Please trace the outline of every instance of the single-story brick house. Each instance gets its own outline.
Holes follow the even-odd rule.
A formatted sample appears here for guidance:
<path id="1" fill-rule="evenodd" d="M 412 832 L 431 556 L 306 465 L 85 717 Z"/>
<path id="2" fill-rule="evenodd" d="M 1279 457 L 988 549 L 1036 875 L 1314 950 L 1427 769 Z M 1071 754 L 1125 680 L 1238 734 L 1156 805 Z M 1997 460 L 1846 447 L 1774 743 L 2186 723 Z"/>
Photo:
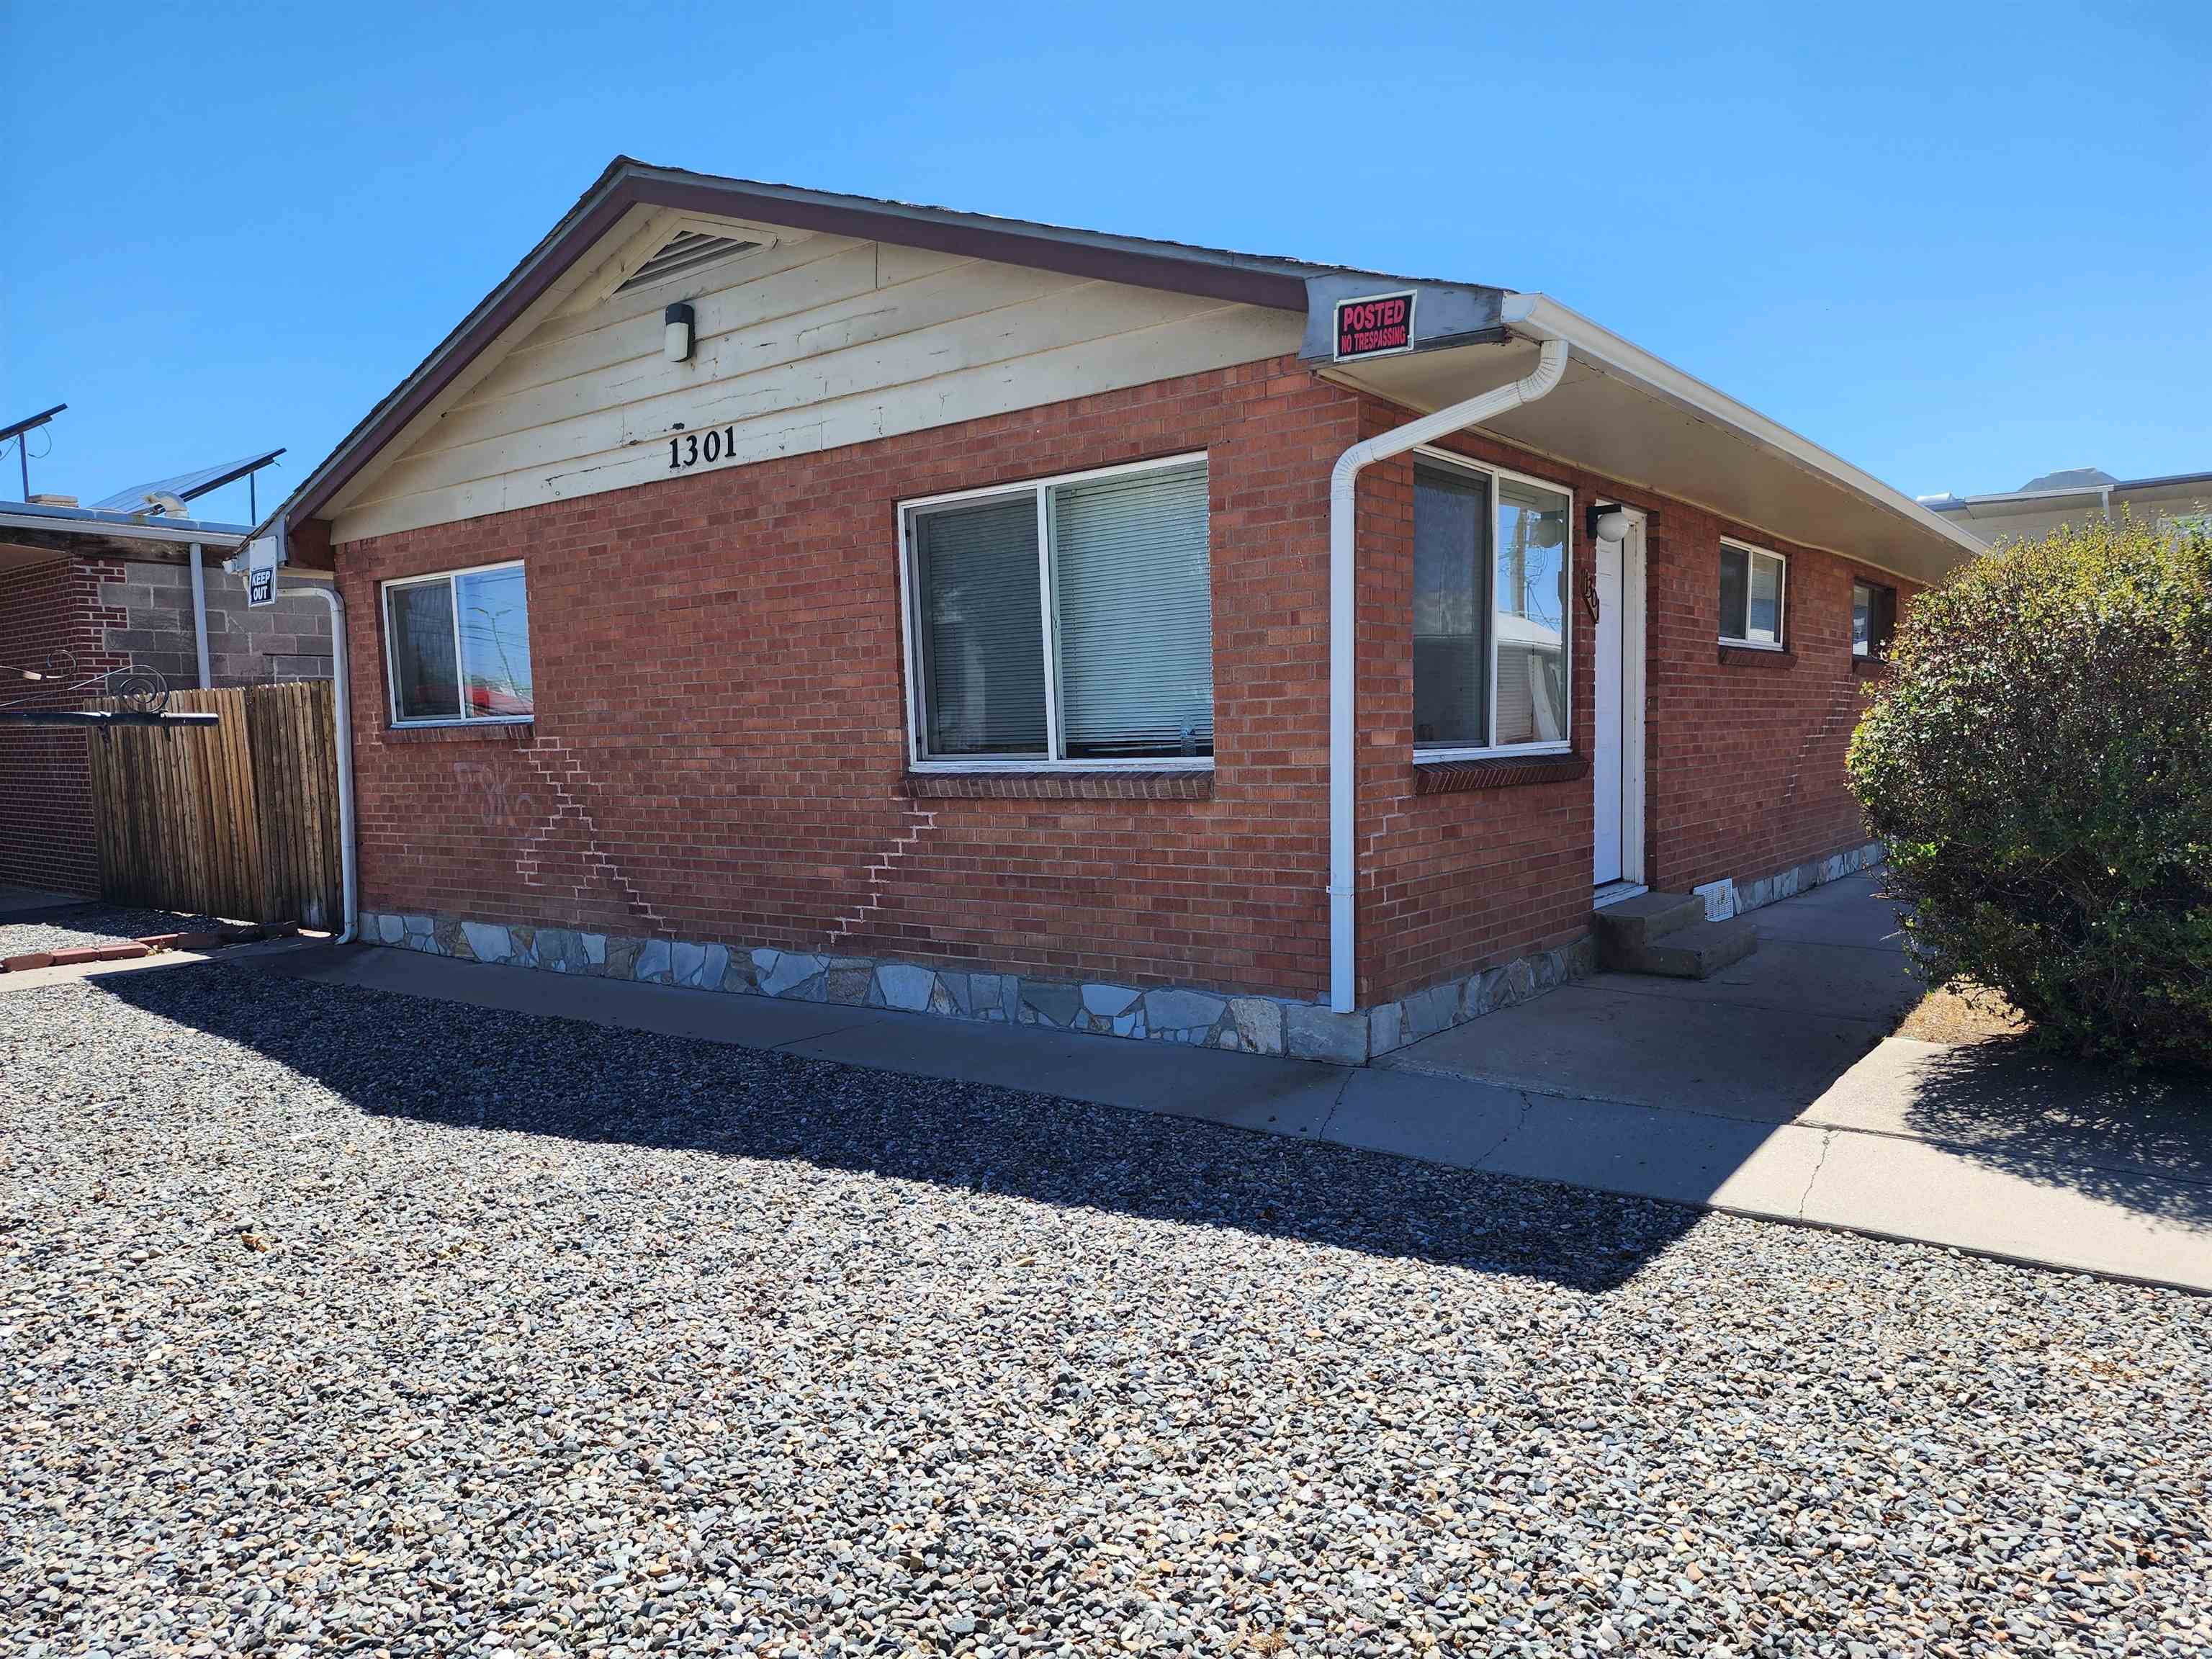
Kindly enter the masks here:
<path id="1" fill-rule="evenodd" d="M 1601 906 L 1716 883 L 1717 915 L 1859 866 L 1869 851 L 1840 763 L 1897 603 L 1972 556 L 1978 544 L 1909 498 L 1541 295 L 1194 247 L 665 169 L 623 159 L 276 513 L 292 580 L 331 571 L 348 608 L 363 938 L 534 966 L 1357 1061 L 1587 969 Z"/>

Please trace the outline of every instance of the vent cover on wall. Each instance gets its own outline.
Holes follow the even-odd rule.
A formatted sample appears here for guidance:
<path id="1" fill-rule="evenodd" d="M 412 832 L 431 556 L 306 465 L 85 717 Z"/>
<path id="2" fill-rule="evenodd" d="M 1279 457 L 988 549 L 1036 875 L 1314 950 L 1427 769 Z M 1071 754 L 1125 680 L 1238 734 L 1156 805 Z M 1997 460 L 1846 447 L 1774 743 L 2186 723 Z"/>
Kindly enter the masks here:
<path id="1" fill-rule="evenodd" d="M 720 237 L 703 233 L 679 232 L 617 289 L 617 293 L 641 289 L 759 246 L 758 242 Z"/>

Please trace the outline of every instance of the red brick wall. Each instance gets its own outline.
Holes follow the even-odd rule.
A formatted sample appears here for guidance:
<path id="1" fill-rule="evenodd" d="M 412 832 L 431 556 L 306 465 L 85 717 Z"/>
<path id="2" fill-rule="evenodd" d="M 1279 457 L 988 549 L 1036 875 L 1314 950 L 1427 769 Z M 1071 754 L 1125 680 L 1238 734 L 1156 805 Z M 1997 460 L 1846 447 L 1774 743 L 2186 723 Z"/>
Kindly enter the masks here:
<path id="1" fill-rule="evenodd" d="M 343 545 L 337 561 L 351 613 L 364 908 L 917 958 L 1035 973 L 1320 996 L 1327 991 L 1327 482 L 1336 454 L 1405 414 L 1319 381 L 1285 359 L 867 444 Z M 1203 448 L 1212 462 L 1217 767 L 1207 798 L 1129 799 L 1135 786 L 1053 785 L 1053 799 L 906 793 L 895 503 L 903 499 Z M 1761 873 L 1861 840 L 1839 763 L 1860 695 L 1849 656 L 1849 565 L 1789 545 L 1790 665 L 1717 659 L 1717 523 L 1699 511 L 1480 439 L 1455 441 L 1466 453 L 1574 488 L 1577 572 L 1589 556 L 1582 515 L 1599 494 L 1650 511 L 1648 867 L 1656 885 Z M 1365 1005 L 1578 937 L 1589 924 L 1590 780 L 1419 795 L 1412 748 L 1411 462 L 1370 468 L 1360 489 L 1360 1002 Z M 375 588 L 379 580 L 517 557 L 526 560 L 538 719 L 528 730 L 389 732 Z M 1589 749 L 1593 629 L 1574 604 L 1574 738 Z"/>
<path id="2" fill-rule="evenodd" d="M 1403 458 L 1370 468 L 1360 483 L 1360 918 L 1358 954 L 1360 1004 L 1390 1000 L 1442 980 L 1571 941 L 1589 931 L 1593 795 L 1589 778 L 1425 796 L 1416 793 L 1413 717 L 1413 459 Z M 1577 582 L 1588 550 L 1581 522 L 1596 479 L 1481 438 L 1462 437 L 1440 446 L 1575 489 L 1574 567 Z M 1572 601 L 1571 717 L 1576 749 L 1586 756 L 1591 744 L 1592 626 L 1579 600 Z M 1404 423 L 1410 412 L 1364 399 L 1363 431 L 1370 435 Z"/>
<path id="3" fill-rule="evenodd" d="M 96 894 L 100 882 L 94 832 L 84 732 L 0 725 L 0 882 L 72 893 Z M 58 557 L 49 562 L 0 572 L 0 702 L 17 708 L 81 703 L 64 690 L 46 696 L 12 671 L 42 668 L 58 649 L 73 653 L 77 679 L 122 665 L 123 659 L 101 649 L 103 630 L 121 622 L 120 612 L 98 604 L 98 583 L 121 575 L 119 565 Z"/>
<path id="4" fill-rule="evenodd" d="M 1353 400 L 1285 362 L 1255 364 L 865 445 L 702 475 L 342 546 L 337 560 L 350 612 L 363 906 L 813 949 L 1012 968 L 1040 974 L 1319 995 L 1326 988 L 1327 480 L 1332 458 L 1355 438 Z M 907 799 L 895 503 L 907 498 L 1200 449 L 1210 455 L 1218 761 L 1210 799 Z M 538 716 L 532 735 L 389 732 L 374 584 L 381 579 L 519 556 L 526 560 Z M 870 871 L 896 849 L 888 877 Z"/>
<path id="5" fill-rule="evenodd" d="M 1697 508 L 1480 436 L 1462 435 L 1441 446 L 1574 490 L 1574 586 L 1594 557 L 1585 519 L 1593 500 L 1618 500 L 1647 512 L 1645 869 L 1649 885 L 1678 891 L 1720 877 L 1755 878 L 1865 841 L 1842 765 L 1869 682 L 1854 670 L 1850 649 L 1850 585 L 1856 574 L 1897 588 L 1901 605 L 1913 587 L 1895 577 L 1729 524 Z M 1370 468 L 1361 483 L 1361 737 L 1359 1001 L 1375 1003 L 1571 939 L 1587 931 L 1591 895 L 1591 778 L 1429 795 L 1416 793 L 1412 726 L 1412 461 L 1403 459 Z M 1723 532 L 1788 556 L 1784 656 L 1718 647 L 1718 553 Z M 1571 718 L 1575 750 L 1586 757 L 1594 741 L 1594 626 L 1578 598 L 1573 599 Z M 1371 400 L 1363 411 L 1363 433 L 1383 431 L 1411 416 Z"/>
<path id="6" fill-rule="evenodd" d="M 1671 507 L 1648 529 L 1647 867 L 1652 885 L 1678 891 L 1723 877 L 1757 878 L 1866 840 L 1862 815 L 1844 779 L 1847 745 L 1875 681 L 1856 669 L 1851 650 L 1851 584 L 1857 576 L 1897 589 L 1901 612 L 1916 586 L 1867 567 L 1758 533 L 1688 507 Z M 1718 549 L 1723 534 L 1782 554 L 1788 559 L 1784 654 L 1718 647 Z"/>

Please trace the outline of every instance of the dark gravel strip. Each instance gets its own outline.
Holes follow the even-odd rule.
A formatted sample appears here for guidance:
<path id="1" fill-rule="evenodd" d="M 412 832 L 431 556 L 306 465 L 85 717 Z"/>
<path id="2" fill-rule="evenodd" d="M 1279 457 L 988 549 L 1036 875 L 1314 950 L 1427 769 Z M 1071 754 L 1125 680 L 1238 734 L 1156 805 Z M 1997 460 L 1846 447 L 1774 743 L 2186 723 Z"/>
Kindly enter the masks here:
<path id="1" fill-rule="evenodd" d="M 261 975 L 211 964 L 15 993 L 0 1010 L 0 1651 L 37 1654 L 1365 1653 L 1827 1655 L 2194 1654 L 2211 1644 L 2212 1304 L 1911 1247 L 1713 1216 L 1049 1098 Z"/>

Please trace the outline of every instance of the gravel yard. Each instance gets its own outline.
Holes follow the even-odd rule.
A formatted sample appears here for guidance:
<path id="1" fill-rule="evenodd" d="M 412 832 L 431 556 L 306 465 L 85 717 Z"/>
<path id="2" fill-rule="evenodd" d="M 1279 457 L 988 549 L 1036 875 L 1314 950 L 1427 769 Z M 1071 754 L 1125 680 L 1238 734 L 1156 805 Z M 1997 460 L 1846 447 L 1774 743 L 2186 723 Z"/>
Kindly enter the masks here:
<path id="1" fill-rule="evenodd" d="M 211 931 L 222 926 L 221 918 L 137 908 L 88 905 L 52 920 L 27 922 L 0 922 L 0 959 L 21 954 L 112 944 L 164 933 Z"/>
<path id="2" fill-rule="evenodd" d="M 2212 1304 L 1908 1247 L 1683 1211 L 1048 1098 L 280 979 L 206 963 L 0 995 L 0 1648 L 29 1655 L 1079 1652 L 1829 1655 L 2197 1653 L 2212 1644 Z"/>

